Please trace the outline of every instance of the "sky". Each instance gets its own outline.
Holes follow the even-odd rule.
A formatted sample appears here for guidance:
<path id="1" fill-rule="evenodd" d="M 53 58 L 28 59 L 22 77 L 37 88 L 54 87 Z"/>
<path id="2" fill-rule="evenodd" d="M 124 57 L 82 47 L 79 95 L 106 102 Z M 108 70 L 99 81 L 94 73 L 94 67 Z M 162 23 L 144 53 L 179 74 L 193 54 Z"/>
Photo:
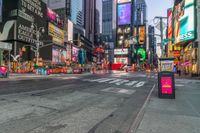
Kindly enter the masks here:
<path id="1" fill-rule="evenodd" d="M 152 23 L 153 23 L 152 21 L 155 16 L 167 16 L 167 9 L 171 7 L 172 7 L 173 3 L 174 0 L 146 0 L 147 6 L 147 11 L 148 21 Z"/>

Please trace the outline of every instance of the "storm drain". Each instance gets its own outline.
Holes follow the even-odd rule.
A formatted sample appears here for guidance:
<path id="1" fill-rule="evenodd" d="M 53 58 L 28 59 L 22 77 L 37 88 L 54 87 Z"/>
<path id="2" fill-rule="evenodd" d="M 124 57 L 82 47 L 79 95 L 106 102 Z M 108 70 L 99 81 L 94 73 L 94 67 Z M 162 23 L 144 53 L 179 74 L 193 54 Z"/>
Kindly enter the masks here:
<path id="1" fill-rule="evenodd" d="M 113 93 L 122 94 L 130 95 L 136 92 L 136 90 L 133 90 L 121 88 L 110 87 L 102 90 L 101 91 L 105 92 L 109 92 Z"/>

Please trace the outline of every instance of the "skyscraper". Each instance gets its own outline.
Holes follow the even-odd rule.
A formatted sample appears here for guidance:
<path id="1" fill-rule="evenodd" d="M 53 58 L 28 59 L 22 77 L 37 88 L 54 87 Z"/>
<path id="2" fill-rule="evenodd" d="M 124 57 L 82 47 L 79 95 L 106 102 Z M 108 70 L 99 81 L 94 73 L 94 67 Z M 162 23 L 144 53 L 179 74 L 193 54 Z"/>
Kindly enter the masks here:
<path id="1" fill-rule="evenodd" d="M 136 15 L 135 23 L 139 25 L 145 25 L 147 18 L 147 6 L 145 0 L 136 0 L 136 5 L 135 3 L 136 8 L 135 17 Z"/>
<path id="2" fill-rule="evenodd" d="M 86 38 L 88 38 L 92 43 L 94 46 L 95 32 L 95 21 L 96 5 L 96 0 L 84 0 L 83 9 L 84 26 L 85 30 L 85 34 Z"/>
<path id="3" fill-rule="evenodd" d="M 75 24 L 79 26 L 83 27 L 83 11 L 82 13 L 83 9 L 83 0 L 48 0 L 48 4 L 49 8 L 53 9 L 54 10 L 61 16 L 64 18 L 65 16 L 69 19 Z"/>
<path id="4" fill-rule="evenodd" d="M 106 41 L 111 42 L 115 42 L 116 26 L 116 1 L 110 0 L 103 0 L 102 7 L 102 34 L 104 38 L 106 38 L 105 42 Z"/>

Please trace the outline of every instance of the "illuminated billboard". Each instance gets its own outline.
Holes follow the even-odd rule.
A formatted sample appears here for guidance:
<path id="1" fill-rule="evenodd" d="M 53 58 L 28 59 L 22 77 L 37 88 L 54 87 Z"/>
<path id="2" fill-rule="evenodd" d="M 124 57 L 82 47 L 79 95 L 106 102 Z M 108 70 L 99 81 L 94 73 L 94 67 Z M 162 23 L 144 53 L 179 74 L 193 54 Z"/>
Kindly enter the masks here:
<path id="1" fill-rule="evenodd" d="M 60 45 L 64 45 L 64 31 L 61 29 L 57 27 L 51 23 L 49 23 L 48 26 L 48 36 L 49 34 L 52 38 L 53 42 Z"/>
<path id="2" fill-rule="evenodd" d="M 127 48 L 125 49 L 114 49 L 114 55 L 128 55 L 128 49 Z"/>
<path id="3" fill-rule="evenodd" d="M 168 25 L 167 23 L 168 26 L 167 31 L 167 35 L 168 39 L 172 39 L 173 35 L 173 11 L 170 7 L 170 9 L 168 9 L 168 15 L 167 13 L 168 19 L 168 23 L 167 21 Z M 170 40 L 168 44 L 169 51 L 172 51 L 172 43 Z"/>
<path id="4" fill-rule="evenodd" d="M 122 4 L 118 5 L 118 25 L 124 25 L 131 24 L 131 3 L 126 3 L 128 4 Z"/>
<path id="5" fill-rule="evenodd" d="M 138 43 L 142 45 L 145 44 L 146 37 L 146 33 L 145 26 L 139 26 L 139 36 Z"/>
<path id="6" fill-rule="evenodd" d="M 118 3 L 124 3 L 131 2 L 131 0 L 118 0 Z"/>
<path id="7" fill-rule="evenodd" d="M 178 0 L 180 1 L 175 1 L 174 12 L 174 30 L 175 44 L 190 40 L 194 39 L 195 37 L 195 27 L 194 29 L 195 23 L 195 5 L 194 7 L 195 0 L 181 0 L 183 1 Z"/>

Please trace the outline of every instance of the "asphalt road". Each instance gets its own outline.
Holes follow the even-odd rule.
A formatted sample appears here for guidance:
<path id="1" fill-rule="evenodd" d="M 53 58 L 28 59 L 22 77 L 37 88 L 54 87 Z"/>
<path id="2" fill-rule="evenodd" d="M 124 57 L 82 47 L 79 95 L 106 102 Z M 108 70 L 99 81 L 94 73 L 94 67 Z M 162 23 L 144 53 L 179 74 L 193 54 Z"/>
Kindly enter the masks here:
<path id="1" fill-rule="evenodd" d="M 132 125 L 138 113 L 142 107 L 150 91 L 156 83 L 155 75 L 148 76 L 144 73 L 126 73 L 104 74 L 80 76 L 59 76 L 46 79 L 38 79 L 22 80 L 0 81 L 0 133 L 127 133 Z"/>

